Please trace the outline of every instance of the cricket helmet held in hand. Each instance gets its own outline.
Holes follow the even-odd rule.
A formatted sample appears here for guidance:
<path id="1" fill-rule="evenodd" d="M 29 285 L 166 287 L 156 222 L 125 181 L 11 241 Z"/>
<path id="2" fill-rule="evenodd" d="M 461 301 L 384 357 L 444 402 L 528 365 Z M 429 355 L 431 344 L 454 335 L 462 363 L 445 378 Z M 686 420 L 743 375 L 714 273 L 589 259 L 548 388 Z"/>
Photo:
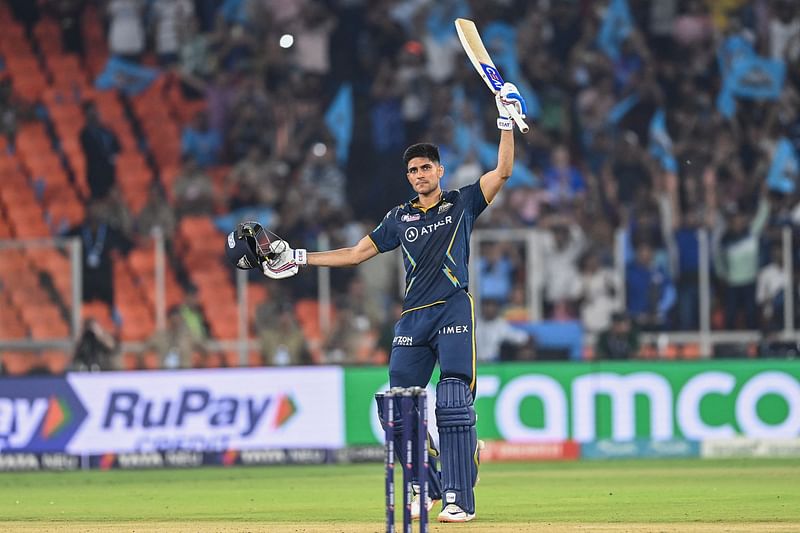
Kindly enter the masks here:
<path id="1" fill-rule="evenodd" d="M 260 268 L 261 263 L 269 257 L 271 240 L 267 232 L 259 223 L 248 221 L 237 224 L 236 230 L 231 232 L 227 236 L 225 250 L 227 259 L 237 268 L 247 270 L 254 268 Z"/>

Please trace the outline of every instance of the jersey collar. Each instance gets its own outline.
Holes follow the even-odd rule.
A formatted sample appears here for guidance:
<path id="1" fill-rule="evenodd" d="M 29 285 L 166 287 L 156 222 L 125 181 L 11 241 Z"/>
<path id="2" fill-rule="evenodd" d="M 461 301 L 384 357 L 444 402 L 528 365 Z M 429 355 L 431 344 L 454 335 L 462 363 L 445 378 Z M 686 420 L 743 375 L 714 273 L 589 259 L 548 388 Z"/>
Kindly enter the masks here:
<path id="1" fill-rule="evenodd" d="M 433 208 L 439 205 L 443 200 L 445 191 L 441 189 L 439 198 L 436 203 L 429 207 L 423 207 L 419 202 L 419 195 L 410 201 L 410 207 L 421 210 L 424 214 L 425 213 L 432 208 Z"/>

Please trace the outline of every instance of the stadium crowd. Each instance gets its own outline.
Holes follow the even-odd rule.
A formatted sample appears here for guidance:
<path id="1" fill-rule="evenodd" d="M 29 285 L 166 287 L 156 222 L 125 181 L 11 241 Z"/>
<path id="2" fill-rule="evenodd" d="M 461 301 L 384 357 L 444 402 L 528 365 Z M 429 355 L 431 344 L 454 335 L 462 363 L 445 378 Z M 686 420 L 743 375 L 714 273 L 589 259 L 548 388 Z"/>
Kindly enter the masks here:
<path id="1" fill-rule="evenodd" d="M 577 321 L 598 340 L 595 357 L 626 358 L 640 354 L 636 331 L 696 331 L 699 326 L 699 228 L 710 232 L 713 329 L 763 331 L 767 334 L 783 329 L 785 264 L 780 248 L 782 228 L 800 229 L 800 196 L 796 186 L 800 137 L 800 5 L 790 0 L 607 0 L 441 0 L 106 0 L 9 0 L 12 15 L 26 31 L 20 38 L 36 43 L 43 19 L 60 23 L 62 52 L 75 57 L 92 76 L 90 93 L 114 92 L 125 111 L 120 117 L 105 116 L 92 97 L 74 96 L 82 110 L 79 144 L 86 164 L 68 166 L 72 182 L 84 182 L 85 219 L 50 226 L 53 234 L 79 236 L 84 242 L 84 299 L 107 302 L 114 332 L 126 319 L 115 298 L 115 259 L 147 245 L 156 226 L 163 230 L 179 296 L 171 301 L 165 331 L 146 330 L 144 355 L 126 363 L 95 361 L 96 348 L 77 350 L 84 367 L 167 367 L 226 364 L 226 359 L 205 351 L 205 340 L 219 338 L 197 277 L 204 264 L 192 261 L 186 250 L 222 250 L 222 233 L 242 219 L 255 218 L 296 246 L 317 249 L 323 234 L 331 247 L 350 245 L 372 229 L 389 208 L 411 197 L 400 155 L 408 144 L 424 140 L 439 144 L 446 173 L 443 188 L 463 187 L 494 166 L 496 135 L 492 102 L 464 56 L 451 22 L 459 16 L 474 19 L 505 78 L 518 84 L 532 105 L 533 131 L 518 140 L 514 172 L 504 192 L 478 221 L 478 228 L 541 230 L 541 292 L 546 320 Z M 354 269 L 331 271 L 334 307 L 330 332 L 310 336 L 296 304 L 317 298 L 317 273 L 311 269 L 281 283 L 251 278 L 265 288 L 252 322 L 263 347 L 255 362 L 276 365 L 311 363 L 368 364 L 385 362 L 399 310 L 397 261 L 387 253 Z M 527 321 L 525 252 L 512 242 L 486 242 L 479 251 L 482 306 L 479 321 L 479 355 L 484 361 L 537 358 L 536 339 L 508 324 Z M 53 130 L 53 110 L 22 91 L 6 57 L 15 47 L 5 45 L 0 90 L 0 124 L 4 151 L 13 156 L 18 151 L 17 130 L 36 121 Z M 154 94 L 170 103 L 180 126 L 171 142 L 143 119 L 139 101 Z M 123 152 L 138 152 L 153 175 L 133 202 L 126 186 Z M 87 320 L 82 339 L 115 354 L 119 342 L 98 331 L 97 321 Z M 624 280 L 613 267 L 616 231 L 624 230 Z M 105 43 L 101 58 L 87 36 L 99 21 Z M 177 157 L 161 157 L 161 141 L 176 143 Z M 118 120 L 130 123 L 132 146 L 119 133 Z M 217 233 L 195 230 L 198 219 L 211 220 Z M 48 51 L 34 43 L 34 52 L 45 65 Z M 25 237 L 8 229 L 4 237 Z"/>

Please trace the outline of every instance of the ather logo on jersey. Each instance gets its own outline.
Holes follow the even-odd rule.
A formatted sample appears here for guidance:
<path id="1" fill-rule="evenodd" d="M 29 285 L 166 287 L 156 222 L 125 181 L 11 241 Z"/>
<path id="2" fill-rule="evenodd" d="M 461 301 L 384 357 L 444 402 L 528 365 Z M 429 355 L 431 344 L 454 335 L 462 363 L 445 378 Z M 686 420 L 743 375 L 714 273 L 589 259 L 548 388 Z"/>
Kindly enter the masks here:
<path id="1" fill-rule="evenodd" d="M 446 216 L 444 219 L 428 225 L 419 227 L 410 227 L 406 229 L 404 234 L 407 242 L 415 242 L 420 235 L 427 235 L 435 231 L 442 226 L 452 224 L 452 216 Z"/>

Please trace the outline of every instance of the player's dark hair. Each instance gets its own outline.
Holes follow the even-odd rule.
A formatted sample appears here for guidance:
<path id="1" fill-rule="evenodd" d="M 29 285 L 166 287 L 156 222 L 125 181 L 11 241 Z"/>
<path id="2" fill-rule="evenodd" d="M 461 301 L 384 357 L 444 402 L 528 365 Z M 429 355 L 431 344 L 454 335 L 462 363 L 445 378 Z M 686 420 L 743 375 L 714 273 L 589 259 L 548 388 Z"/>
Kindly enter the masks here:
<path id="1" fill-rule="evenodd" d="M 436 145 L 428 143 L 417 143 L 408 147 L 404 153 L 403 157 L 404 165 L 407 166 L 410 160 L 417 157 L 424 157 L 438 164 L 440 161 L 439 149 Z"/>

